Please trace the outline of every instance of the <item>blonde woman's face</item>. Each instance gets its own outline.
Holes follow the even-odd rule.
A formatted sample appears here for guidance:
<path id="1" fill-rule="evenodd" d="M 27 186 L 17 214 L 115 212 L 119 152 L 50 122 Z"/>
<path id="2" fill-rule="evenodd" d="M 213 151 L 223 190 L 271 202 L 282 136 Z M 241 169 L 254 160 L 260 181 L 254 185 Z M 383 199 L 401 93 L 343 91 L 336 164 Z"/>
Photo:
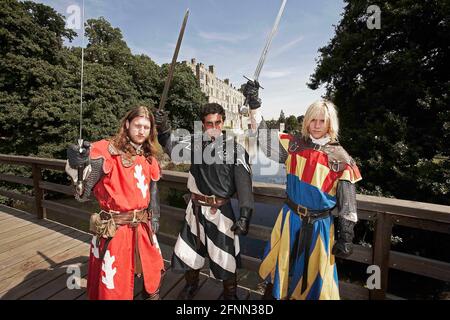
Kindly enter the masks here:
<path id="1" fill-rule="evenodd" d="M 309 124 L 308 129 L 310 135 L 316 139 L 319 139 L 325 136 L 328 132 L 328 121 L 325 120 L 325 116 L 323 112 L 314 116 Z"/>

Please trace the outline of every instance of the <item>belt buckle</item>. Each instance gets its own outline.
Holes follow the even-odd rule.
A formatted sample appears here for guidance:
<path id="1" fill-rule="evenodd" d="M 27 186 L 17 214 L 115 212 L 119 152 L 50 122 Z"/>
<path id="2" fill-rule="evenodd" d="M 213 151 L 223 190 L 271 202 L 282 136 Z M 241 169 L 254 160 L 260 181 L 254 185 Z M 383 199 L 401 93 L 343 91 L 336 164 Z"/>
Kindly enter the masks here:
<path id="1" fill-rule="evenodd" d="M 134 210 L 133 213 L 133 219 L 131 223 L 129 224 L 133 227 L 137 227 L 138 225 L 138 221 L 136 217 L 138 210 Z"/>
<path id="2" fill-rule="evenodd" d="M 308 214 L 308 208 L 305 207 L 301 205 L 297 204 L 297 211 L 302 220 L 305 220 L 306 217 L 306 223 L 309 223 L 310 221 L 311 216 L 309 215 Z M 304 213 L 300 210 L 301 209 L 303 209 Z"/>

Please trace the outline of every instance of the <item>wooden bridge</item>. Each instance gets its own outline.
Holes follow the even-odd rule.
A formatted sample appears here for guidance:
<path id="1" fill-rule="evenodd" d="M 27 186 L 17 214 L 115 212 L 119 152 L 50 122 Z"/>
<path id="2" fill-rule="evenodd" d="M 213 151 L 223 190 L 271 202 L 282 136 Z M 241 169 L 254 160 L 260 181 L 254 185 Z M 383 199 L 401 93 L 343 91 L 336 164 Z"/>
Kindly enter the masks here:
<path id="1" fill-rule="evenodd" d="M 31 167 L 30 176 L 19 176 L 0 173 L 0 181 L 28 186 L 32 187 L 32 195 L 27 195 L 0 188 L 0 195 L 25 202 L 33 205 L 33 214 L 0 205 L 0 299 L 86 299 L 85 291 L 88 255 L 91 236 L 83 231 L 46 219 L 47 210 L 71 217 L 87 220 L 89 216 L 88 211 L 45 199 L 45 192 L 50 191 L 71 195 L 72 191 L 71 187 L 42 180 L 42 170 L 64 171 L 65 161 L 49 159 L 4 155 L 0 155 L 0 163 L 18 166 Z M 355 245 L 355 251 L 347 260 L 367 265 L 378 265 L 381 271 L 381 289 L 369 290 L 362 284 L 339 281 L 341 298 L 348 299 L 399 299 L 389 293 L 388 278 L 390 269 L 399 270 L 450 283 L 450 263 L 395 251 L 391 249 L 392 228 L 397 225 L 440 233 L 450 234 L 450 207 L 433 204 L 369 196 L 357 195 L 359 219 L 373 221 L 375 225 L 374 238 L 370 246 Z M 161 232 L 159 236 L 161 247 L 167 270 L 161 290 L 161 298 L 174 300 L 184 284 L 182 275 L 171 272 L 168 261 L 176 238 L 173 234 Z M 281 206 L 285 198 L 285 186 L 263 183 L 254 183 L 255 202 Z M 220 299 L 222 292 L 222 283 L 209 277 L 206 268 L 201 276 L 201 287 L 195 299 Z M 164 170 L 161 186 L 186 191 L 187 174 Z M 161 222 L 181 222 L 184 218 L 184 210 L 166 205 L 162 205 Z M 260 225 L 252 224 L 248 237 L 253 239 L 268 240 L 271 228 Z M 260 293 L 256 286 L 247 285 L 239 287 L 238 295 L 243 299 L 260 299 Z M 71 275 L 69 266 L 79 266 L 81 280 L 81 289 L 69 289 L 67 283 Z M 243 263 L 245 269 L 255 272 L 261 261 L 255 257 L 242 255 Z M 141 279 L 136 279 L 135 299 L 139 299 L 142 286 Z"/>

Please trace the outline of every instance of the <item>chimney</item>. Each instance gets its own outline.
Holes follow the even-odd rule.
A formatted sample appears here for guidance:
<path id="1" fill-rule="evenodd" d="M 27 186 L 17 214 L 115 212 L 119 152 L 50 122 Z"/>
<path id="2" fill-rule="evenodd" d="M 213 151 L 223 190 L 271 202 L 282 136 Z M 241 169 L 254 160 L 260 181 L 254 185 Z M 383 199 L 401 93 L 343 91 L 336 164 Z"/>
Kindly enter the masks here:
<path id="1" fill-rule="evenodd" d="M 224 82 L 228 85 L 230 85 L 230 83 L 229 79 L 225 79 Z"/>
<path id="2" fill-rule="evenodd" d="M 197 59 L 193 58 L 192 57 L 191 62 L 193 65 L 196 65 L 196 60 Z"/>
<path id="3" fill-rule="evenodd" d="M 215 73 L 215 70 L 214 65 L 210 65 L 209 68 L 209 72 L 213 74 Z"/>

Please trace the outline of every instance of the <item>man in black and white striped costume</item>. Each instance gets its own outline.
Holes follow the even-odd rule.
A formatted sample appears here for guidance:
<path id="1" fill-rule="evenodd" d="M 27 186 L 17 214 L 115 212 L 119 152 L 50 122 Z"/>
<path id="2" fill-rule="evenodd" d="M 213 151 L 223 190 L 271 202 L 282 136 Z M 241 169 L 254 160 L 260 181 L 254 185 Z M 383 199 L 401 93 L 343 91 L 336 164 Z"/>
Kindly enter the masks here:
<path id="1" fill-rule="evenodd" d="M 217 279 L 223 280 L 224 294 L 224 299 L 237 299 L 236 292 L 236 271 L 241 265 L 240 256 L 239 239 L 238 235 L 247 235 L 252 213 L 254 209 L 251 174 L 248 155 L 243 147 L 231 137 L 227 137 L 222 130 L 225 119 L 225 112 L 222 106 L 216 103 L 210 103 L 203 106 L 201 115 L 202 125 L 202 132 L 191 135 L 186 135 L 180 139 L 171 134 L 171 129 L 165 111 L 157 111 L 155 117 L 158 130 L 159 141 L 174 162 L 191 162 L 187 186 L 191 194 L 187 207 L 184 225 L 178 237 L 172 258 L 172 267 L 174 271 L 181 271 L 185 273 L 186 284 L 178 299 L 191 299 L 196 294 L 199 284 L 199 271 L 204 265 L 205 259 L 209 257 L 209 264 L 212 275 Z M 236 192 L 240 210 L 240 217 L 236 220 L 230 200 Z"/>

